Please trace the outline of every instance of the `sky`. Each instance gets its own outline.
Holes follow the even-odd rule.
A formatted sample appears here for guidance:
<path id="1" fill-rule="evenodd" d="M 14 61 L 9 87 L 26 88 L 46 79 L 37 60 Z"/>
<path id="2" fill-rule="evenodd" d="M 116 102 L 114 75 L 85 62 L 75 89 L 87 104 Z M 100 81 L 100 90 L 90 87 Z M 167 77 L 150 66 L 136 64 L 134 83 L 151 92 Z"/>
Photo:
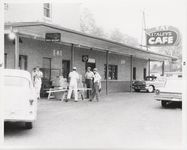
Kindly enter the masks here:
<path id="1" fill-rule="evenodd" d="M 145 23 L 147 28 L 148 28 L 165 25 L 170 25 L 176 27 L 180 30 L 181 34 L 185 32 L 186 25 L 186 21 L 185 18 L 187 18 L 186 14 L 187 15 L 185 10 L 187 6 L 186 4 L 187 4 L 185 0 L 122 0 L 107 0 L 109 1 L 103 0 L 99 0 L 101 1 L 95 0 L 96 1 L 88 0 L 82 0 L 81 3 L 81 9 L 87 8 L 93 15 L 97 25 L 103 28 L 105 32 L 109 33 L 116 28 L 118 28 L 121 32 L 137 38 L 140 43 L 141 39 L 142 31 L 143 12 L 142 14 L 143 10 L 145 14 Z"/>

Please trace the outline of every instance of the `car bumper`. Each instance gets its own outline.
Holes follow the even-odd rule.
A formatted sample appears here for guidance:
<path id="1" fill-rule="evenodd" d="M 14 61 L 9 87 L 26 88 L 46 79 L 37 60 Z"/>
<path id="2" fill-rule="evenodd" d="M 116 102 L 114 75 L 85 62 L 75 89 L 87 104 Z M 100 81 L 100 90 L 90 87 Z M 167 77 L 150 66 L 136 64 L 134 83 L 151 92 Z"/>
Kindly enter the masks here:
<path id="1" fill-rule="evenodd" d="M 4 116 L 4 121 L 7 122 L 31 122 L 35 120 L 36 120 L 36 113 L 32 112 L 34 111 L 28 111 L 30 112 L 26 112 L 22 114 L 21 114 L 14 112 L 5 113 Z"/>
<path id="2" fill-rule="evenodd" d="M 180 93 L 159 93 L 159 94 L 154 96 L 154 99 L 160 101 L 171 101 L 178 102 L 182 102 L 182 94 Z"/>

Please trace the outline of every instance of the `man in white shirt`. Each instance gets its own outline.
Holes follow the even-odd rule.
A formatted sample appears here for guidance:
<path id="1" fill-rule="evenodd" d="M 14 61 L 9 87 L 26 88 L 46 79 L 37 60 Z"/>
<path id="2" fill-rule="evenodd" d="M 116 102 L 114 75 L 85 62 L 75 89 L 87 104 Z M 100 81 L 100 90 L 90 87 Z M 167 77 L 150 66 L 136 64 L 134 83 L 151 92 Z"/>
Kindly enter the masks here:
<path id="1" fill-rule="evenodd" d="M 73 90 L 74 92 L 75 98 L 75 102 L 79 101 L 78 100 L 78 98 L 77 85 L 79 78 L 79 74 L 75 71 L 77 70 L 76 67 L 73 67 L 73 71 L 69 73 L 69 80 L 70 78 L 69 84 L 69 88 L 66 102 L 71 98 L 72 92 Z"/>
<path id="2" fill-rule="evenodd" d="M 40 93 L 42 82 L 43 74 L 40 70 L 39 66 L 38 66 L 33 70 L 32 75 L 33 81 L 33 85 L 35 89 L 36 93 L 38 99 L 40 99 Z"/>
<path id="3" fill-rule="evenodd" d="M 85 74 L 85 79 L 86 87 L 88 88 L 92 88 L 92 82 L 94 75 L 95 74 L 91 71 L 91 67 L 89 67 L 88 66 L 87 71 Z M 88 93 L 91 91 L 87 90 L 87 97 L 88 99 L 90 94 Z"/>
<path id="4" fill-rule="evenodd" d="M 96 100 L 99 101 L 99 92 L 101 81 L 101 77 L 97 71 L 97 68 L 94 68 L 93 73 L 94 73 L 93 80 L 93 88 L 92 95 L 90 100 L 91 102 L 94 98 L 95 96 L 96 98 Z"/>

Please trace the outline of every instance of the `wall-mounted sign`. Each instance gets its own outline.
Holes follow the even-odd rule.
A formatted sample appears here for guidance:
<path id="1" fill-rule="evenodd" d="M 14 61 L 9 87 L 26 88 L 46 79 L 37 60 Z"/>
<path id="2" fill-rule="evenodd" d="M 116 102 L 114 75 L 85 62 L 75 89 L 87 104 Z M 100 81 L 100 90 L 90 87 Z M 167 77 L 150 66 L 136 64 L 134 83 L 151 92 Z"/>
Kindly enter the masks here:
<path id="1" fill-rule="evenodd" d="M 45 36 L 45 41 L 50 42 L 60 42 L 61 40 L 61 33 L 46 33 Z"/>
<path id="2" fill-rule="evenodd" d="M 96 62 L 94 58 L 89 58 L 88 61 L 90 63 L 95 63 Z"/>
<path id="3" fill-rule="evenodd" d="M 121 60 L 121 64 L 125 64 L 127 62 L 125 60 Z"/>
<path id="4" fill-rule="evenodd" d="M 89 58 L 88 55 L 82 55 L 82 62 L 87 62 Z"/>
<path id="5" fill-rule="evenodd" d="M 53 56 L 62 56 L 62 50 L 53 50 Z"/>
<path id="6" fill-rule="evenodd" d="M 171 46 L 179 44 L 180 40 L 180 36 L 179 31 L 177 28 L 170 26 L 158 26 L 160 27 L 151 28 L 146 30 L 146 38 L 147 46 Z"/>

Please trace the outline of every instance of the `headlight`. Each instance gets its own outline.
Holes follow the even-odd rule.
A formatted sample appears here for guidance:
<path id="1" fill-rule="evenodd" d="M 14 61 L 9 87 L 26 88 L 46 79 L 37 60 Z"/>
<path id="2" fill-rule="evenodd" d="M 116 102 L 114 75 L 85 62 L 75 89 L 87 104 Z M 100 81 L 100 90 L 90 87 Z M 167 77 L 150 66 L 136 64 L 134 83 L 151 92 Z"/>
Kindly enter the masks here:
<path id="1" fill-rule="evenodd" d="M 157 96 L 158 95 L 160 94 L 160 90 L 157 89 L 155 92 Z"/>

